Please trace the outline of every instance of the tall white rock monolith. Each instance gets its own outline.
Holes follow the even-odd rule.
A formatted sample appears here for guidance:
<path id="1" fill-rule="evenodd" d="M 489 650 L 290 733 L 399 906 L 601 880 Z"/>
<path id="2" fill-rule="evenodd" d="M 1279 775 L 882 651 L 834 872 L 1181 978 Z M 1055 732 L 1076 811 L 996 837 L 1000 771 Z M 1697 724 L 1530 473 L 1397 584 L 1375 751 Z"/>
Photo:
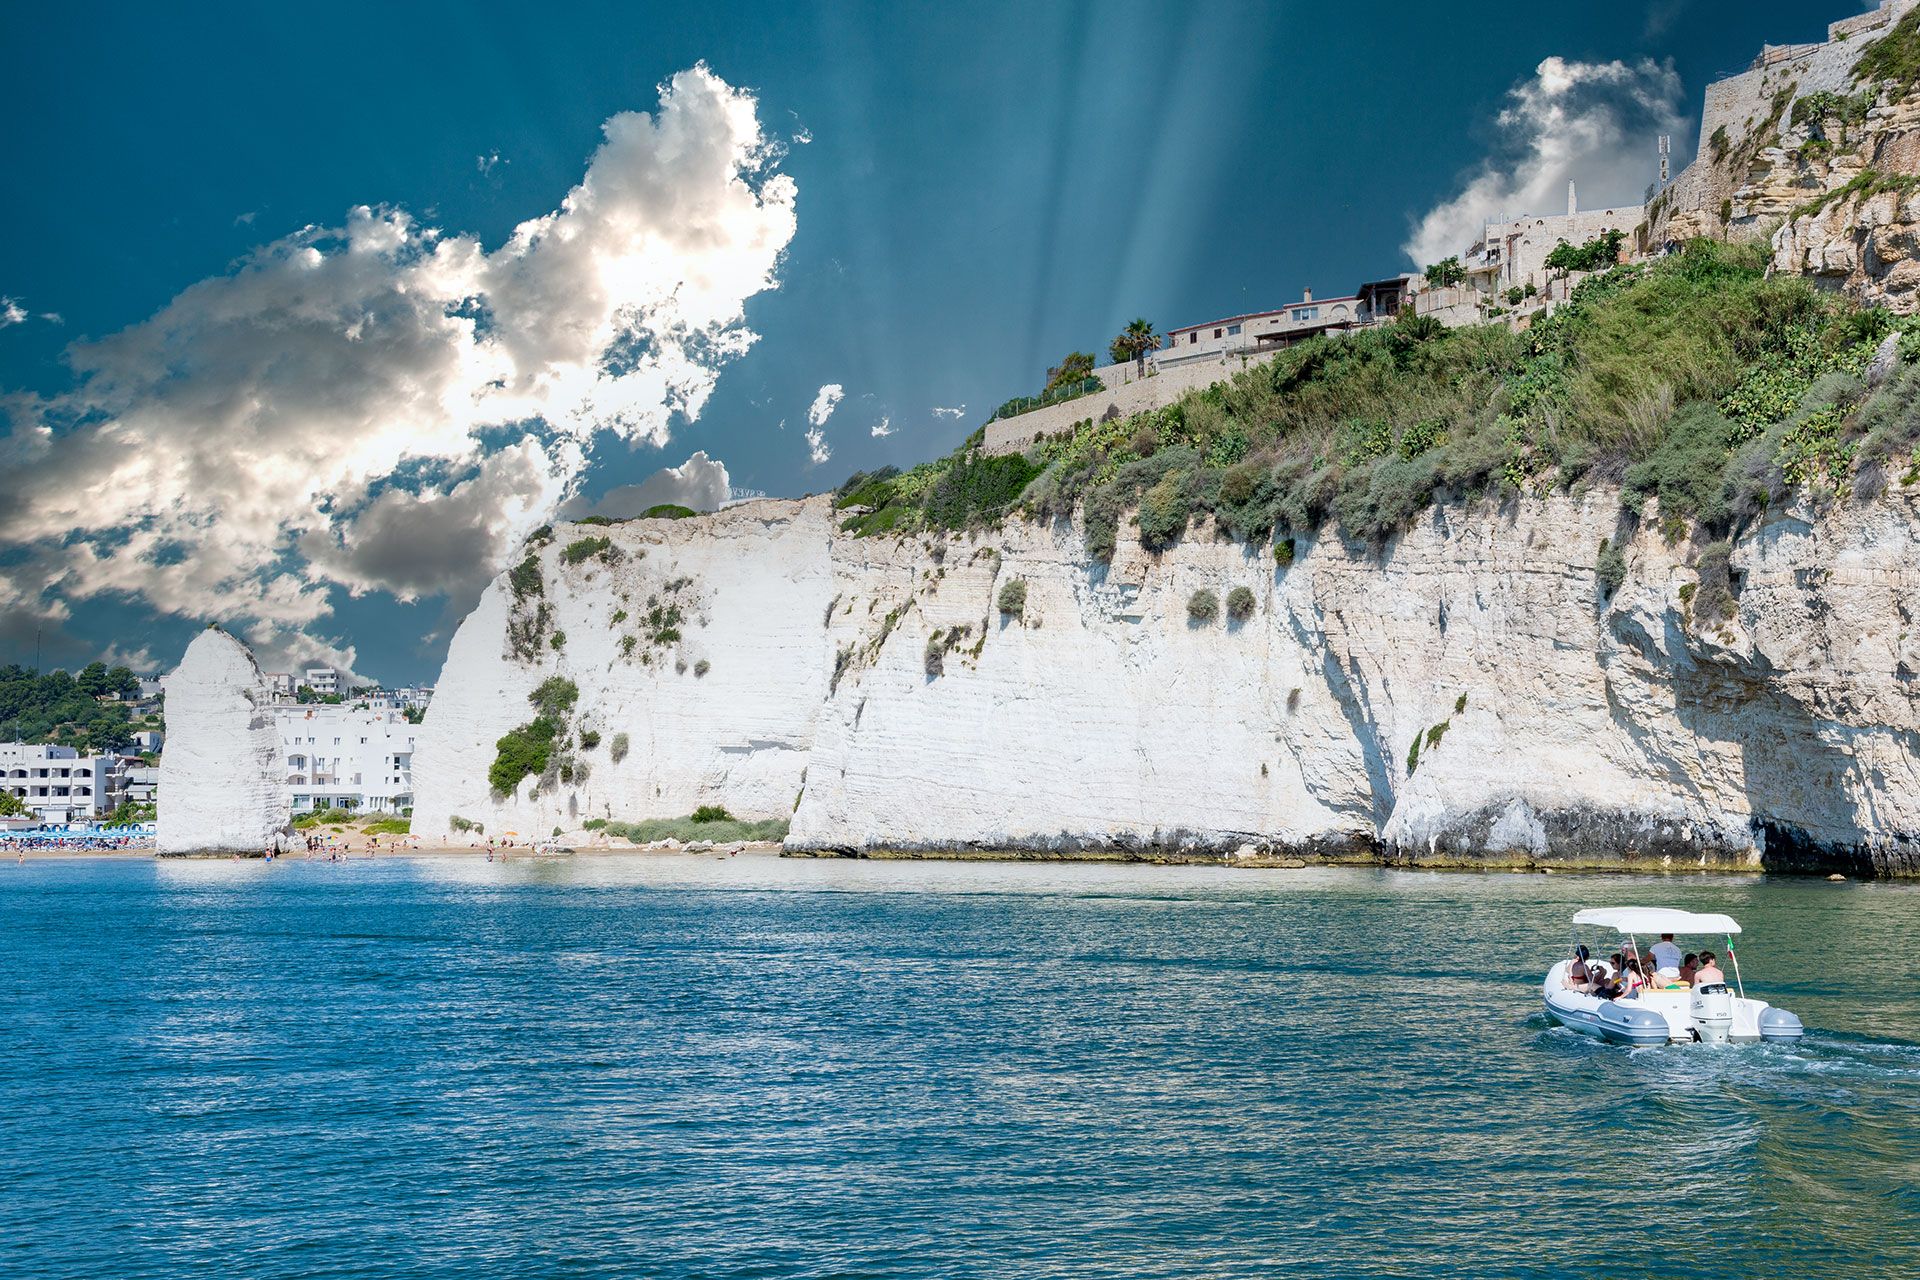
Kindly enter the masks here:
<path id="1" fill-rule="evenodd" d="M 228 852 L 258 853 L 271 846 L 289 830 L 290 800 L 279 769 L 277 732 L 268 709 L 269 691 L 253 655 L 241 641 L 223 631 L 208 629 L 191 641 L 178 667 L 165 678 L 167 738 L 159 775 L 157 848 L 159 853 Z"/>

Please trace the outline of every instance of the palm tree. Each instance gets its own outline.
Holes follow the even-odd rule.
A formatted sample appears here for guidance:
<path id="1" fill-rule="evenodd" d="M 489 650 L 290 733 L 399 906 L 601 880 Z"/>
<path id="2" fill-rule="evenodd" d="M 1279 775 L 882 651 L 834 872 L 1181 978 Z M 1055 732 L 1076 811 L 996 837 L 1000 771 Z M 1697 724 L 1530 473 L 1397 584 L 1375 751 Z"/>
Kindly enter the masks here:
<path id="1" fill-rule="evenodd" d="M 1144 318 L 1136 318 L 1127 325 L 1111 344 L 1109 354 L 1117 364 L 1129 359 L 1137 360 L 1142 376 L 1145 371 L 1145 358 L 1148 352 L 1158 349 L 1163 341 L 1150 322 Z"/>

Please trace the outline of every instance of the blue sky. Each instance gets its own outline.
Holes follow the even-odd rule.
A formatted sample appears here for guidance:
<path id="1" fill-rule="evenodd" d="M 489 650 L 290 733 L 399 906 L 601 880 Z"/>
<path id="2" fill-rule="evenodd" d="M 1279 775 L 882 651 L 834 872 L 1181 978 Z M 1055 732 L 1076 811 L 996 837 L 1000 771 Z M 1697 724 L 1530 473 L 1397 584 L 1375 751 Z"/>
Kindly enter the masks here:
<path id="1" fill-rule="evenodd" d="M 64 476 L 101 471 L 123 443 L 196 458 L 240 437 L 178 425 L 227 367 L 234 334 L 207 305 L 122 337 L 89 365 L 115 396 L 77 398 L 68 345 L 138 327 L 199 281 L 230 281 L 236 260 L 309 226 L 341 228 L 356 205 L 498 251 L 521 223 L 558 211 L 618 112 L 661 112 L 660 83 L 702 61 L 723 85 L 749 94 L 772 168 L 793 182 L 790 228 L 759 206 L 727 224 L 777 259 L 771 288 L 735 285 L 752 348 L 712 366 L 697 420 L 675 412 L 623 433 L 580 428 L 511 466 L 486 464 L 526 428 L 504 421 L 476 426 L 472 446 L 366 473 L 257 537 L 228 546 L 206 531 L 230 519 L 216 500 L 188 515 L 149 471 L 114 471 L 111 494 L 150 484 L 154 492 L 70 533 L 59 502 L 0 526 L 0 661 L 33 660 L 36 631 L 50 666 L 113 652 L 164 666 L 215 612 L 252 634 L 270 660 L 328 651 L 385 680 L 431 679 L 483 558 L 513 532 L 474 512 L 498 492 L 528 521 L 566 489 L 590 501 L 704 450 L 738 486 L 788 496 L 832 487 L 853 470 L 943 454 L 1007 397 L 1031 392 L 1065 350 L 1097 350 L 1134 314 L 1166 327 L 1334 292 L 1414 266 L 1405 249 L 1421 219 L 1457 200 L 1529 200 L 1579 177 L 1585 204 L 1636 202 L 1653 174 L 1653 133 L 1670 127 L 1683 164 L 1706 81 L 1744 66 L 1762 43 L 1809 40 L 1857 5 L 1665 3 L 1548 5 L 1521 22 L 1503 5 L 724 5 L 405 6 L 8 8 L 0 17 L 17 108 L 0 148 L 12 198 L 0 205 L 0 292 L 19 321 L 0 326 L 0 377 L 14 453 L 35 424 L 52 432 L 26 476 L 40 495 Z M 331 353 L 290 387 L 254 341 L 247 397 L 282 397 L 258 440 L 270 440 L 369 370 Z M 142 417 L 144 435 L 113 434 L 182 355 L 202 363 L 194 399 Z M 815 464 L 803 434 L 808 406 L 825 383 L 846 391 L 821 433 L 831 458 Z M 1540 64 L 1553 57 L 1581 87 L 1547 101 Z M 477 481 L 464 497 L 422 509 L 403 500 Z M 436 432 L 416 406 L 378 431 Z M 361 241 L 377 250 L 397 233 L 380 222 Z M 271 545 L 271 566 L 232 562 Z M 689 348 L 704 359 L 718 326 Z"/>

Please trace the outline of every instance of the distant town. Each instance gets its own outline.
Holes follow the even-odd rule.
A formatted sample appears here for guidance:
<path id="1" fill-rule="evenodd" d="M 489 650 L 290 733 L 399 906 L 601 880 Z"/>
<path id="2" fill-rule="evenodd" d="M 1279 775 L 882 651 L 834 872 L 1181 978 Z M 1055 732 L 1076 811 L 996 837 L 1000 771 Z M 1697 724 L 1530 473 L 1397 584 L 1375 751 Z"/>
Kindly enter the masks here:
<path id="1" fill-rule="evenodd" d="M 136 845 L 152 838 L 159 795 L 160 760 L 165 748 L 165 696 L 162 679 L 95 662 L 75 675 L 60 669 L 43 675 L 20 665 L 0 668 L 0 760 L 0 837 L 31 835 L 56 842 L 89 842 L 105 838 Z M 310 665 L 293 672 L 266 673 L 270 700 L 264 708 L 274 721 L 280 745 L 280 770 L 294 815 L 332 812 L 409 817 L 413 806 L 412 768 L 417 729 L 434 692 L 431 688 L 356 685 L 332 666 Z"/>

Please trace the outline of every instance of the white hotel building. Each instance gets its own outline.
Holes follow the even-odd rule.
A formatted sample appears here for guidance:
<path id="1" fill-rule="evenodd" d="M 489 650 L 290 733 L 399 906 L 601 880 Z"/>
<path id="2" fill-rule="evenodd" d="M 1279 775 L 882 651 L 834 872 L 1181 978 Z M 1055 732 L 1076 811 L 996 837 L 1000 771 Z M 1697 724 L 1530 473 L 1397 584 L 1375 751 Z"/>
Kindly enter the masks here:
<path id="1" fill-rule="evenodd" d="M 75 748 L 48 744 L 0 743 L 0 784 L 22 801 L 40 822 L 55 824 L 90 820 L 112 811 L 124 796 L 127 761 L 117 756 L 80 756 Z"/>
<path id="2" fill-rule="evenodd" d="M 367 812 L 402 813 L 413 806 L 411 762 L 418 726 L 408 723 L 401 711 L 389 707 L 359 709 L 350 705 L 318 704 L 278 704 L 271 707 L 279 734 L 284 775 L 295 813 L 338 807 Z"/>

